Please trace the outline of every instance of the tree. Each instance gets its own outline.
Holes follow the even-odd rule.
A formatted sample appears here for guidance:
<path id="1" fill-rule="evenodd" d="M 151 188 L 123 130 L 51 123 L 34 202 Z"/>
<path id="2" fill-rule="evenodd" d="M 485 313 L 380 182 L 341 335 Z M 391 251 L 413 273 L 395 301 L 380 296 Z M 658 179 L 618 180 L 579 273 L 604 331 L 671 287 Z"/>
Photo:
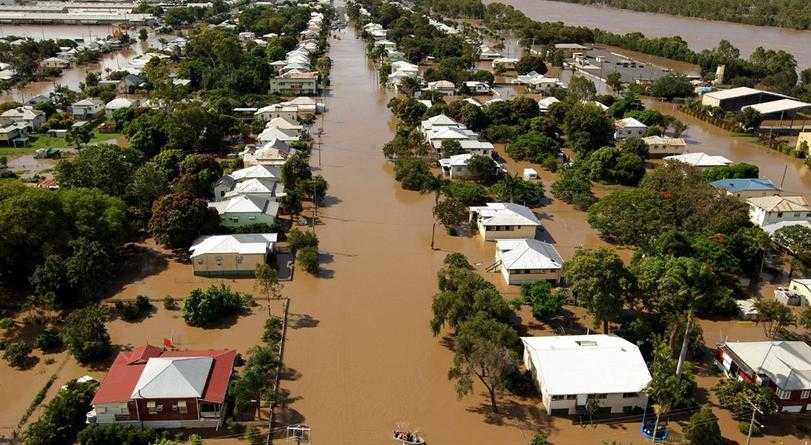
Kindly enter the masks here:
<path id="1" fill-rule="evenodd" d="M 297 254 L 298 263 L 309 273 L 317 276 L 319 272 L 319 253 L 317 247 L 303 247 Z"/>
<path id="2" fill-rule="evenodd" d="M 300 182 L 299 186 L 302 190 L 303 194 L 308 197 L 312 201 L 316 201 L 320 202 L 326 195 L 328 188 L 328 183 L 322 176 L 316 175 L 310 179 Z"/>
<path id="3" fill-rule="evenodd" d="M 559 144 L 553 139 L 541 133 L 533 131 L 519 136 L 511 143 L 507 147 L 507 154 L 515 160 L 526 160 L 537 163 L 543 162 L 548 156 L 556 156 L 559 151 Z"/>
<path id="4" fill-rule="evenodd" d="M 802 326 L 807 330 L 811 330 L 811 307 L 807 307 L 799 314 L 797 321 L 798 325 Z"/>
<path id="5" fill-rule="evenodd" d="M 606 84 L 614 91 L 619 93 L 622 89 L 622 78 L 621 73 L 615 71 L 608 74 L 606 78 Z"/>
<path id="6" fill-rule="evenodd" d="M 519 60 L 516 64 L 515 67 L 518 74 L 526 74 L 534 71 L 540 74 L 545 74 L 548 70 L 546 65 L 542 57 L 526 52 Z"/>
<path id="7" fill-rule="evenodd" d="M 491 157 L 482 155 L 473 155 L 468 161 L 467 168 L 471 175 L 471 177 L 485 184 L 490 184 L 496 180 L 500 173 L 497 165 Z"/>
<path id="8" fill-rule="evenodd" d="M 507 173 L 491 188 L 491 192 L 495 195 L 496 199 L 503 202 L 515 202 L 530 206 L 540 205 L 544 197 L 544 189 L 542 181 L 525 180 L 518 176 Z"/>
<path id="9" fill-rule="evenodd" d="M 94 396 L 97 384 L 93 382 L 78 383 L 74 380 L 68 383 L 65 389 L 58 391 L 52 400 L 46 405 L 42 414 L 39 419 L 29 425 L 23 435 L 25 445 L 46 445 L 75 443 L 78 432 L 86 427 L 86 413 L 92 409 L 91 402 Z"/>
<path id="10" fill-rule="evenodd" d="M 205 290 L 197 288 L 193 290 L 184 301 L 182 312 L 184 319 L 188 325 L 204 327 L 215 323 L 225 318 L 241 314 L 246 308 L 246 302 L 249 297 L 232 290 L 224 284 L 210 286 Z"/>
<path id="11" fill-rule="evenodd" d="M 622 261 L 614 251 L 603 248 L 593 250 L 587 249 L 578 251 L 575 256 L 564 264 L 563 273 L 566 282 L 570 284 L 572 293 L 578 303 L 584 305 L 594 319 L 595 324 L 602 323 L 604 333 L 609 334 L 609 322 L 618 320 L 625 302 L 632 290 L 633 284 L 633 277 L 625 267 Z"/>
<path id="12" fill-rule="evenodd" d="M 155 201 L 152 210 L 152 215 L 148 225 L 150 234 L 160 243 L 172 248 L 186 248 L 201 234 L 210 233 L 219 225 L 219 217 L 214 209 L 209 208 L 206 201 L 188 193 L 172 193 L 161 197 Z"/>
<path id="13" fill-rule="evenodd" d="M 151 445 L 157 439 L 157 434 L 155 430 L 132 425 L 114 424 L 92 424 L 78 433 L 78 443 L 81 445 L 111 445 L 115 444 L 126 445 Z"/>
<path id="14" fill-rule="evenodd" d="M 160 197 L 170 192 L 169 179 L 168 173 L 155 162 L 147 162 L 136 170 L 133 175 L 131 183 L 127 186 L 125 198 L 132 208 L 135 217 L 141 226 L 147 225 L 150 218 L 154 202 Z"/>
<path id="15" fill-rule="evenodd" d="M 448 158 L 452 156 L 467 153 L 462 147 L 458 140 L 448 139 L 442 141 L 441 148 L 441 154 L 444 158 Z"/>
<path id="16" fill-rule="evenodd" d="M 763 323 L 764 334 L 769 338 L 773 338 L 785 328 L 793 324 L 795 320 L 793 313 L 790 308 L 776 300 L 757 299 L 754 306 L 759 316 L 759 322 Z"/>
<path id="17" fill-rule="evenodd" d="M 583 169 L 575 167 L 570 167 L 562 170 L 558 178 L 552 185 L 551 190 L 553 195 L 557 198 L 576 207 L 581 210 L 587 210 L 596 200 L 591 190 L 591 181 L 586 173 Z"/>
<path id="18" fill-rule="evenodd" d="M 551 284 L 544 281 L 539 282 L 524 284 L 521 289 L 521 293 L 519 298 L 510 302 L 514 306 L 520 306 L 525 305 L 530 307 L 533 316 L 537 321 L 546 322 L 560 314 L 565 302 L 565 296 L 559 292 L 553 292 Z"/>
<path id="19" fill-rule="evenodd" d="M 575 103 L 564 116 L 563 129 L 568 143 L 580 157 L 584 157 L 593 150 L 610 144 L 613 137 L 613 127 L 612 123 L 603 111 L 595 105 L 588 103 Z"/>
<path id="20" fill-rule="evenodd" d="M 797 224 L 798 225 L 790 225 L 779 229 L 774 233 L 772 238 L 774 243 L 787 251 L 791 255 L 803 264 L 811 264 L 811 228 L 806 226 Z M 789 275 L 790 277 L 793 272 L 793 263 Z"/>
<path id="21" fill-rule="evenodd" d="M 469 394 L 473 389 L 473 378 L 477 379 L 484 385 L 488 392 L 493 413 L 498 413 L 497 398 L 497 392 L 505 387 L 509 376 L 516 368 L 517 357 L 513 349 L 518 343 L 517 333 L 508 325 L 480 314 L 473 318 L 463 323 L 454 339 L 455 351 L 453 365 L 448 374 L 449 379 L 456 379 L 456 390 L 459 397 Z"/>
<path id="22" fill-rule="evenodd" d="M 773 389 L 767 386 L 750 383 L 736 379 L 727 378 L 722 380 L 712 389 L 718 399 L 720 406 L 731 411 L 736 418 L 743 419 L 748 419 L 752 409 L 752 403 L 758 411 L 765 415 L 769 415 L 777 411 L 777 398 Z"/>
<path id="23" fill-rule="evenodd" d="M 62 188 L 77 187 L 97 188 L 112 196 L 122 196 L 130 183 L 132 175 L 138 166 L 139 159 L 139 152 L 122 148 L 115 145 L 102 144 L 90 146 L 80 151 L 77 157 L 60 160 L 55 167 L 55 176 Z"/>
<path id="24" fill-rule="evenodd" d="M 3 353 L 3 358 L 8 362 L 11 367 L 22 368 L 28 364 L 30 359 L 30 354 L 33 350 L 31 345 L 24 341 L 15 341 L 7 344 Z"/>
<path id="25" fill-rule="evenodd" d="M 725 442 L 722 436 L 718 423 L 718 419 L 714 414 L 709 406 L 703 405 L 700 410 L 693 414 L 690 418 L 686 428 L 685 435 L 690 445 L 723 445 Z"/>
<path id="26" fill-rule="evenodd" d="M 706 169 L 703 173 L 706 179 L 711 182 L 723 179 L 739 179 L 758 178 L 759 174 L 759 168 L 755 165 L 747 163 L 737 163 L 732 165 L 714 167 Z"/>
<path id="27" fill-rule="evenodd" d="M 292 251 L 296 251 L 308 247 L 317 247 L 319 243 L 318 239 L 315 233 L 311 231 L 303 231 L 297 228 L 293 228 L 288 232 L 287 237 L 289 246 Z"/>
<path id="28" fill-rule="evenodd" d="M 744 130 L 749 131 L 753 131 L 759 128 L 761 124 L 765 117 L 758 111 L 750 107 L 747 107 L 738 112 L 735 117 L 737 121 Z"/>
<path id="29" fill-rule="evenodd" d="M 688 97 L 694 94 L 692 85 L 685 75 L 671 74 L 657 79 L 650 87 L 650 96 L 665 98 L 669 100 L 678 97 Z"/>
<path id="30" fill-rule="evenodd" d="M 568 96 L 578 101 L 584 100 L 587 101 L 593 100 L 596 95 L 596 87 L 594 83 L 586 77 L 580 76 L 574 76 L 571 80 L 568 86 Z"/>
<path id="31" fill-rule="evenodd" d="M 626 185 L 634 185 L 638 184 L 645 172 L 644 160 L 634 153 L 624 152 L 615 147 L 604 147 L 590 153 L 581 166 L 589 173 L 591 179 L 611 183 L 616 183 Z"/>
<path id="32" fill-rule="evenodd" d="M 445 227 L 449 234 L 453 234 L 454 229 L 464 222 L 468 215 L 467 207 L 460 201 L 453 198 L 447 198 L 440 201 L 434 206 L 433 213 L 437 220 Z"/>
<path id="33" fill-rule="evenodd" d="M 645 391 L 653 402 L 656 413 L 656 421 L 654 432 L 658 430 L 660 416 L 675 408 L 688 407 L 695 405 L 695 392 L 697 387 L 689 361 L 681 374 L 676 374 L 677 363 L 669 346 L 663 341 L 659 341 L 655 347 L 650 381 L 645 389 Z"/>
<path id="34" fill-rule="evenodd" d="M 268 300 L 281 298 L 282 286 L 278 278 L 278 274 L 275 268 L 265 263 L 257 265 L 255 275 L 255 286 L 259 292 L 265 295 Z"/>
<path id="35" fill-rule="evenodd" d="M 395 163 L 395 178 L 401 185 L 404 189 L 418 191 L 423 190 L 434 179 L 429 166 L 426 161 L 420 158 L 412 157 L 403 157 L 397 159 Z"/>
<path id="36" fill-rule="evenodd" d="M 508 304 L 494 286 L 469 268 L 465 267 L 458 267 L 458 264 L 448 264 L 438 274 L 439 291 L 435 296 L 432 304 L 433 318 L 430 323 L 434 335 L 438 334 L 444 325 L 458 331 L 460 325 L 465 321 L 480 313 L 499 321 L 508 322 L 513 313 Z"/>
<path id="37" fill-rule="evenodd" d="M 148 33 L 146 29 L 145 28 L 141 28 L 139 31 L 139 40 L 143 41 L 147 40 L 148 37 Z"/>
<path id="38" fill-rule="evenodd" d="M 110 281 L 110 270 L 112 266 L 110 259 L 110 253 L 107 248 L 99 242 L 85 238 L 78 238 L 70 241 L 69 245 L 73 253 L 65 262 L 65 277 L 69 286 L 78 291 L 83 298 L 88 299 L 98 296 Z"/>
<path id="39" fill-rule="evenodd" d="M 671 227 L 672 223 L 662 211 L 662 201 L 658 194 L 639 189 L 632 189 L 610 193 L 589 208 L 588 221 L 592 227 L 599 231 L 602 237 L 618 243 L 636 245 L 651 241 L 661 233 Z"/>
<path id="40" fill-rule="evenodd" d="M 637 137 L 630 137 L 622 140 L 619 145 L 620 150 L 625 153 L 631 153 L 636 155 L 642 159 L 647 159 L 649 155 L 649 147 L 647 143 L 641 138 Z"/>
<path id="41" fill-rule="evenodd" d="M 82 125 L 80 126 L 72 126 L 69 130 L 65 136 L 65 140 L 70 143 L 74 143 L 77 149 L 79 149 L 84 145 L 88 143 L 92 138 L 93 134 L 92 129 L 89 125 Z"/>
<path id="42" fill-rule="evenodd" d="M 66 319 L 62 330 L 63 342 L 78 361 L 82 363 L 94 362 L 104 358 L 111 352 L 111 341 L 105 325 L 106 313 L 100 306 L 89 306 L 70 313 Z"/>

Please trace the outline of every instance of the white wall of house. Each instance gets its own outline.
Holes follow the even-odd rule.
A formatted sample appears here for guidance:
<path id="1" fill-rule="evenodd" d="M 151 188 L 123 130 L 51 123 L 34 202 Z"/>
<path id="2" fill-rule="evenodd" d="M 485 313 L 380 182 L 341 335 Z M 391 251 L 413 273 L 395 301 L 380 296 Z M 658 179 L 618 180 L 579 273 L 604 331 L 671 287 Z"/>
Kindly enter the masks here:
<path id="1" fill-rule="evenodd" d="M 485 226 L 481 221 L 477 222 L 481 237 L 488 241 L 492 241 L 500 239 L 514 239 L 535 238 L 536 226 Z"/>
<path id="2" fill-rule="evenodd" d="M 272 224 L 276 220 L 273 216 L 263 213 L 226 213 L 220 215 L 221 224 L 225 227 L 229 227 L 231 228 L 263 223 L 268 225 Z"/>
<path id="3" fill-rule="evenodd" d="M 755 225 L 762 226 L 785 221 L 811 221 L 811 212 L 797 211 L 775 212 L 768 212 L 761 208 L 751 205 L 750 206 L 749 213 L 750 219 Z"/>
<path id="4" fill-rule="evenodd" d="M 94 405 L 96 412 L 96 422 L 101 424 L 108 423 L 112 423 L 116 422 L 115 417 L 117 415 L 129 415 L 128 407 L 126 402 L 122 402 L 120 403 L 116 403 L 100 404 Z"/>
<path id="5" fill-rule="evenodd" d="M 560 269 L 544 269 L 522 270 L 508 270 L 503 264 L 501 267 L 501 273 L 506 283 L 512 285 L 519 285 L 528 283 L 532 283 L 540 281 L 548 281 L 556 283 L 560 281 L 561 273 Z"/>
<path id="6" fill-rule="evenodd" d="M 646 128 L 640 127 L 624 127 L 620 128 L 617 128 L 614 135 L 615 139 L 621 139 L 631 137 L 641 137 L 645 135 Z"/>
<path id="7" fill-rule="evenodd" d="M 274 78 L 270 80 L 270 93 L 273 94 L 275 93 L 297 95 L 313 95 L 317 94 L 317 79 L 301 79 L 279 78 Z"/>
<path id="8" fill-rule="evenodd" d="M 211 253 L 197 256 L 192 259 L 194 274 L 199 275 L 252 275 L 255 271 L 257 266 L 266 262 L 266 254 L 238 254 L 234 253 L 220 254 Z"/>

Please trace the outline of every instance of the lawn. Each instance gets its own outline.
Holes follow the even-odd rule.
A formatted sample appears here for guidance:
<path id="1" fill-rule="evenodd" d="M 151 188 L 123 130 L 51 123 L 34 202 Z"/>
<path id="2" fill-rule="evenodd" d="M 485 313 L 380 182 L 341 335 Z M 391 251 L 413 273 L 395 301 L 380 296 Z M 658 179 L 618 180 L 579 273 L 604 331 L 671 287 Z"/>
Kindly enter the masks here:
<path id="1" fill-rule="evenodd" d="M 40 134 L 36 134 L 31 136 L 28 146 L 22 147 L 0 147 L 0 156 L 12 157 L 29 154 L 38 149 L 51 147 L 56 148 L 74 148 L 73 144 L 67 142 L 64 138 L 51 136 Z M 122 137 L 123 133 L 102 133 L 94 132 L 89 144 L 95 144 L 108 142 L 115 143 L 115 140 Z"/>

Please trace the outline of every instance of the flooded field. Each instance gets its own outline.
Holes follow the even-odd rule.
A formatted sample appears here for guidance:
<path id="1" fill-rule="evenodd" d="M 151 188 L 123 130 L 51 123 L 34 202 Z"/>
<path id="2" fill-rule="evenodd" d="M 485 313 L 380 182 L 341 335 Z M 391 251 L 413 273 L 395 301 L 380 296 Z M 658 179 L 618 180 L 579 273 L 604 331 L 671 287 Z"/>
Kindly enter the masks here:
<path id="1" fill-rule="evenodd" d="M 498 0 L 499 2 L 511 5 L 520 10 L 532 19 L 544 21 L 561 21 L 571 25 L 594 27 L 621 34 L 635 32 L 639 32 L 651 37 L 659 37 L 679 35 L 696 51 L 716 47 L 720 39 L 725 39 L 741 50 L 742 56 L 748 56 L 758 45 L 770 49 L 782 49 L 794 55 L 801 70 L 811 65 L 811 31 L 804 31 L 773 27 L 765 27 L 648 13 L 594 6 L 589 6 L 546 0 Z M 488 0 L 484 3 L 489 3 L 493 0 Z"/>

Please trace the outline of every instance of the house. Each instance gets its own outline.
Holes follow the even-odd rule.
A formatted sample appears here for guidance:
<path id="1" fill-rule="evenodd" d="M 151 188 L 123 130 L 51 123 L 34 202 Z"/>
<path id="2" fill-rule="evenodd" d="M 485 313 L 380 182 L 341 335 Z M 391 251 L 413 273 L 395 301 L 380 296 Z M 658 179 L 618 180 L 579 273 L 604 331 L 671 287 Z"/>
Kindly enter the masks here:
<path id="1" fill-rule="evenodd" d="M 716 364 L 728 377 L 761 386 L 766 386 L 773 390 L 777 398 L 778 412 L 798 413 L 803 412 L 811 412 L 811 346 L 802 341 L 760 341 L 756 342 L 725 342 L 718 345 L 715 351 Z"/>
<path id="2" fill-rule="evenodd" d="M 465 179 L 471 176 L 470 172 L 468 169 L 468 163 L 474 155 L 469 153 L 454 155 L 447 158 L 439 159 L 438 163 L 442 169 L 443 175 L 452 179 Z"/>
<path id="3" fill-rule="evenodd" d="M 96 118 L 104 112 L 105 106 L 104 102 L 97 98 L 88 98 L 75 102 L 70 107 L 70 112 L 75 119 L 87 120 Z"/>
<path id="4" fill-rule="evenodd" d="M 40 66 L 44 68 L 48 68 L 63 69 L 69 66 L 69 62 L 61 58 L 55 57 L 50 57 L 45 59 L 40 62 Z"/>
<path id="5" fill-rule="evenodd" d="M 247 196 L 266 197 L 270 199 L 275 200 L 285 195 L 283 183 L 279 182 L 274 179 L 263 179 L 254 178 L 237 182 L 231 190 L 225 193 L 221 200 L 225 200 L 240 196 Z"/>
<path id="6" fill-rule="evenodd" d="M 12 123 L 7 125 L 0 127 L 0 142 L 9 145 L 17 146 L 19 144 L 25 145 L 28 141 L 28 129 L 27 125 L 18 123 Z"/>
<path id="7" fill-rule="evenodd" d="M 45 123 L 46 119 L 45 113 L 30 106 L 23 106 L 10 109 L 0 114 L 0 125 L 8 126 L 9 124 L 20 123 L 25 124 L 35 130 Z"/>
<path id="8" fill-rule="evenodd" d="M 619 337 L 600 334 L 538 337 L 521 337 L 524 348 L 523 361 L 541 394 L 542 404 L 549 415 L 566 415 L 585 414 L 591 409 L 594 414 L 609 413 L 623 413 L 628 414 L 640 412 L 647 406 L 648 397 L 644 390 L 652 378 L 636 344 Z"/>
<path id="9" fill-rule="evenodd" d="M 270 80 L 270 94 L 277 94 L 293 96 L 306 95 L 316 95 L 318 92 L 318 78 L 319 76 L 317 71 L 303 71 L 295 69 L 275 77 Z"/>
<path id="10" fill-rule="evenodd" d="M 715 181 L 711 183 L 713 187 L 724 192 L 729 195 L 744 199 L 756 197 L 779 195 L 783 192 L 779 187 L 774 184 L 771 180 L 763 178 L 752 178 L 750 179 L 724 179 Z"/>
<path id="11" fill-rule="evenodd" d="M 274 128 L 281 132 L 285 133 L 289 136 L 298 138 L 302 132 L 304 127 L 296 122 L 281 117 L 272 118 L 266 125 L 266 128 Z"/>
<path id="12" fill-rule="evenodd" d="M 811 303 L 811 278 L 806 278 L 804 279 L 792 279 L 789 285 L 789 289 L 803 296 L 805 300 L 806 304 Z"/>
<path id="13" fill-rule="evenodd" d="M 383 39 L 385 40 L 381 40 L 375 41 L 373 45 L 376 47 L 382 47 L 386 50 L 396 50 L 397 44 L 394 42 L 387 40 Z"/>
<path id="14" fill-rule="evenodd" d="M 427 87 L 425 90 L 439 93 L 443 95 L 447 95 L 449 96 L 455 94 L 455 86 L 452 82 L 444 80 L 439 80 L 441 81 L 428 82 Z"/>
<path id="15" fill-rule="evenodd" d="M 486 61 L 491 61 L 498 58 L 502 58 L 502 53 L 494 50 L 485 45 L 480 45 L 480 51 L 479 60 Z"/>
<path id="16" fill-rule="evenodd" d="M 421 128 L 423 133 L 429 130 L 433 130 L 435 131 L 441 128 L 463 128 L 464 126 L 448 116 L 444 114 L 438 114 L 440 115 L 433 116 L 421 122 Z"/>
<path id="17" fill-rule="evenodd" d="M 545 281 L 556 283 L 560 282 L 563 260 L 553 245 L 534 239 L 503 239 L 496 241 L 496 250 L 495 257 L 496 263 L 506 283 L 512 285 L 518 285 L 540 281 Z"/>
<path id="18" fill-rule="evenodd" d="M 407 73 L 412 73 L 415 75 L 419 73 L 419 69 L 418 65 L 413 64 L 406 61 L 399 61 L 391 63 L 391 69 L 392 73 L 398 72 Z"/>
<path id="19" fill-rule="evenodd" d="M 148 345 L 119 353 L 100 385 L 91 403 L 93 409 L 88 415 L 88 419 L 100 424 L 112 423 L 157 428 L 215 428 L 221 425 L 226 413 L 224 406 L 237 352 L 233 350 L 168 350 Z"/>
<path id="20" fill-rule="evenodd" d="M 631 137 L 643 137 L 647 129 L 646 125 L 634 118 L 628 117 L 614 122 L 615 131 L 614 136 L 615 139 L 621 139 Z"/>
<path id="21" fill-rule="evenodd" d="M 497 58 L 491 61 L 491 65 L 493 69 L 514 70 L 516 65 L 519 61 L 519 59 L 513 58 L 505 58 Z"/>
<path id="22" fill-rule="evenodd" d="M 261 165 L 272 167 L 273 166 L 279 167 L 284 164 L 287 159 L 295 150 L 290 148 L 287 144 L 281 141 L 275 139 L 265 143 L 260 149 L 245 150 L 242 154 L 243 162 L 246 167 Z"/>
<path id="23" fill-rule="evenodd" d="M 749 212 L 750 220 L 755 224 L 771 235 L 780 228 L 791 225 L 803 225 L 811 227 L 811 208 L 804 197 L 800 196 L 775 196 L 764 196 L 748 198 L 746 201 L 749 205 Z"/>
<path id="24" fill-rule="evenodd" d="M 432 129 L 425 132 L 426 139 L 433 148 L 437 150 L 441 149 L 442 143 L 446 140 L 455 140 L 460 142 L 464 140 L 473 140 L 478 139 L 478 134 L 465 128 L 445 127 L 440 127 L 437 129 Z"/>
<path id="25" fill-rule="evenodd" d="M 463 140 L 459 140 L 460 145 L 462 149 L 469 153 L 474 154 L 492 157 L 494 149 L 494 145 L 491 142 L 468 139 Z"/>
<path id="26" fill-rule="evenodd" d="M 301 97 L 297 97 L 285 102 L 281 102 L 279 105 L 295 107 L 298 114 L 316 114 L 320 112 L 324 109 L 324 104 L 317 102 L 314 98 L 302 96 Z"/>
<path id="27" fill-rule="evenodd" d="M 262 264 L 267 264 L 273 252 L 274 246 L 277 240 L 277 233 L 258 233 L 256 234 L 244 234 L 203 236 L 194 241 L 190 249 L 190 257 L 195 275 L 208 276 L 231 276 L 254 275 L 257 267 Z"/>
<path id="28" fill-rule="evenodd" d="M 534 239 L 536 230 L 541 225 L 539 220 L 529 208 L 518 204 L 510 203 L 487 203 L 486 206 L 477 206 L 469 207 L 469 220 L 475 222 L 483 239 L 489 241 L 504 239 Z"/>
<path id="29" fill-rule="evenodd" d="M 653 136 L 643 137 L 643 141 L 648 145 L 649 155 L 654 156 L 674 155 L 683 154 L 687 145 L 686 141 L 682 138 L 678 138 L 654 135 Z"/>
<path id="30" fill-rule="evenodd" d="M 293 136 L 275 127 L 268 126 L 257 136 L 257 140 L 262 143 L 270 142 L 274 140 L 278 140 L 287 143 L 300 140 L 300 136 Z"/>
<path id="31" fill-rule="evenodd" d="M 557 78 L 553 78 L 540 75 L 532 79 L 526 84 L 528 88 L 532 91 L 540 93 L 550 93 L 553 89 L 558 88 L 564 88 L 564 84 L 561 80 Z"/>
<path id="32" fill-rule="evenodd" d="M 279 208 L 279 203 L 267 196 L 240 195 L 226 200 L 221 201 L 209 202 L 207 207 L 215 209 L 218 212 L 222 226 L 230 228 L 242 227 L 257 224 L 263 224 L 272 225 L 275 221 Z"/>
<path id="33" fill-rule="evenodd" d="M 422 83 L 422 79 L 418 73 L 407 71 L 395 71 L 387 76 L 387 85 L 397 87 L 407 78 L 411 78 L 415 79 L 420 83 Z"/>
<path id="34" fill-rule="evenodd" d="M 258 109 L 254 113 L 254 117 L 264 122 L 269 121 L 274 118 L 283 118 L 289 121 L 296 121 L 298 109 L 294 106 L 287 106 L 279 104 L 273 104 Z"/>
<path id="35" fill-rule="evenodd" d="M 701 152 L 697 152 L 695 153 L 684 153 L 686 154 L 668 156 L 664 157 L 664 161 L 677 161 L 702 169 L 729 165 L 733 163 L 732 161 L 722 156 L 717 156 L 711 155 Z"/>
<path id="36" fill-rule="evenodd" d="M 560 102 L 560 100 L 555 97 L 551 96 L 549 97 L 545 97 L 538 102 L 539 104 L 539 108 L 541 113 L 545 113 L 549 111 L 550 107 L 554 104 Z"/>
<path id="37" fill-rule="evenodd" d="M 121 94 L 128 94 L 133 92 L 142 85 L 145 81 L 143 77 L 130 73 L 128 73 L 117 83 L 116 88 L 117 92 Z"/>
<path id="38" fill-rule="evenodd" d="M 808 306 L 808 301 L 804 295 L 789 288 L 781 287 L 777 287 L 774 291 L 774 299 L 785 305 L 792 306 Z"/>
<path id="39" fill-rule="evenodd" d="M 238 183 L 254 179 L 268 180 L 278 182 L 282 176 L 278 167 L 274 167 L 262 165 L 253 166 L 233 171 L 229 174 L 222 177 L 215 183 L 213 188 L 214 192 L 214 201 L 222 200 L 226 194 L 234 189 Z"/>
<path id="40" fill-rule="evenodd" d="M 464 85 L 468 93 L 477 95 L 480 94 L 490 94 L 492 90 L 491 91 L 490 85 L 485 82 L 477 81 L 465 81 Z M 480 104 L 477 106 L 481 106 Z"/>
<path id="41" fill-rule="evenodd" d="M 105 114 L 107 118 L 112 118 L 114 112 L 121 109 L 126 109 L 133 108 L 138 103 L 134 100 L 122 97 L 118 97 L 108 102 L 105 106 Z"/>

